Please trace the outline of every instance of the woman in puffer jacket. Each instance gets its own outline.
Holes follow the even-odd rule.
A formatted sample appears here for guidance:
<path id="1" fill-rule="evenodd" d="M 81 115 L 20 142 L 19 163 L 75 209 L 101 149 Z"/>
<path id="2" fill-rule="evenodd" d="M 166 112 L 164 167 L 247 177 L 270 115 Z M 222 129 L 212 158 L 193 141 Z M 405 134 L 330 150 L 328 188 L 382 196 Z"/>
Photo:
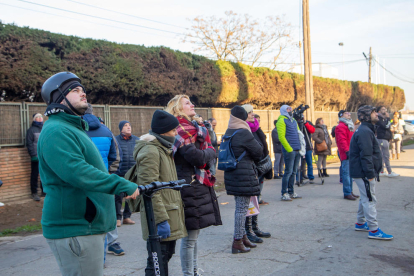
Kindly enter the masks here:
<path id="1" fill-rule="evenodd" d="M 254 114 L 253 106 L 249 104 L 241 105 L 247 111 L 248 117 L 246 121 L 249 126 L 252 133 L 257 142 L 262 146 L 262 151 L 261 155 L 260 160 L 264 159 L 269 153 L 268 147 L 265 134 L 260 127 L 259 117 Z M 271 233 L 261 231 L 258 225 L 258 215 L 251 216 L 246 217 L 246 222 L 245 226 L 246 228 L 247 236 L 251 242 L 256 243 L 263 243 L 262 237 L 265 238 L 271 238 Z M 259 184 L 260 190 L 260 195 L 258 196 L 259 204 L 262 205 L 267 205 L 269 204 L 261 199 L 261 195 L 263 188 L 265 175 L 268 180 L 270 175 L 271 180 L 273 171 L 271 170 L 263 175 L 258 175 Z"/>
<path id="2" fill-rule="evenodd" d="M 232 171 L 224 171 L 225 186 L 228 195 L 234 195 L 236 204 L 235 217 L 234 239 L 232 246 L 232 254 L 248 252 L 257 245 L 250 242 L 247 236 L 245 226 L 246 216 L 250 201 L 250 196 L 257 196 L 261 193 L 255 163 L 261 160 L 263 148 L 254 137 L 249 126 L 246 121 L 248 116 L 246 110 L 240 106 L 236 106 L 232 109 L 228 126 L 225 135 L 230 136 L 237 132 L 233 137 L 231 141 L 231 147 L 236 159 L 240 157 L 244 151 L 246 152 L 244 156 L 239 162 L 236 169 Z"/>
<path id="3" fill-rule="evenodd" d="M 216 152 L 212 146 L 208 132 L 205 126 L 194 121 L 193 118 L 196 114 L 193 105 L 187 95 L 178 95 L 169 101 L 167 105 L 166 111 L 175 116 L 179 122 L 176 139 L 173 149 L 174 153 L 174 158 L 178 179 L 185 179 L 187 184 L 191 184 L 191 186 L 185 187 L 181 190 L 181 195 L 185 208 L 185 222 L 188 236 L 182 239 L 180 252 L 182 269 L 184 276 L 189 276 L 198 275 L 197 258 L 197 240 L 201 229 L 214 225 L 222 225 L 218 202 L 214 189 L 215 178 L 211 173 L 209 169 L 209 165 L 216 157 Z"/>

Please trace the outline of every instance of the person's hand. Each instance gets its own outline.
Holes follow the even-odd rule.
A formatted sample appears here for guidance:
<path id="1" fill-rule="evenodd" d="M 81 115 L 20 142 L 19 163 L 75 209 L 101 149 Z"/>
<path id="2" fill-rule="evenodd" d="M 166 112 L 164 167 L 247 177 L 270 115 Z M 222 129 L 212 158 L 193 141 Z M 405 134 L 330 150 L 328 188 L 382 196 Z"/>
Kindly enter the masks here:
<path id="1" fill-rule="evenodd" d="M 163 239 L 164 239 L 168 238 L 171 234 L 170 225 L 169 226 L 168 221 L 164 221 L 158 224 L 157 225 L 157 234 Z"/>
<path id="2" fill-rule="evenodd" d="M 136 191 L 131 195 L 124 198 L 127 199 L 136 199 L 137 196 L 139 196 L 139 191 L 137 187 Z"/>
<path id="3" fill-rule="evenodd" d="M 386 117 L 389 118 L 390 116 L 388 112 L 386 112 Z"/>

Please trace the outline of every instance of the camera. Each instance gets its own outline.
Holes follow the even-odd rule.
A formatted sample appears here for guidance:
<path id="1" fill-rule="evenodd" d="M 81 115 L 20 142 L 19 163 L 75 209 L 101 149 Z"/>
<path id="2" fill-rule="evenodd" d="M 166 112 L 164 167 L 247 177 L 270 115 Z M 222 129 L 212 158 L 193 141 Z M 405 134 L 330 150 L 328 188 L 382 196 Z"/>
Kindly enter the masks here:
<path id="1" fill-rule="evenodd" d="M 205 126 L 207 129 L 211 129 L 211 127 L 212 127 L 210 122 L 208 120 L 204 120 L 203 122 Z"/>
<path id="2" fill-rule="evenodd" d="M 304 107 L 303 103 L 293 110 L 293 117 L 298 123 L 299 124 L 303 124 L 304 122 L 304 114 L 303 116 L 304 111 L 308 109 L 309 107 L 310 106 L 306 105 Z"/>

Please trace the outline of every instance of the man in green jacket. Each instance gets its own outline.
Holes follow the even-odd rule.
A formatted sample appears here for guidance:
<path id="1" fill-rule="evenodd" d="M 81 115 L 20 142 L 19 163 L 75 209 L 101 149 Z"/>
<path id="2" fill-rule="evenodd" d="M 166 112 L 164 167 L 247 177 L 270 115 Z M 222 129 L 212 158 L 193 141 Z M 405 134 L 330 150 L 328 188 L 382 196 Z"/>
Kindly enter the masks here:
<path id="1" fill-rule="evenodd" d="M 157 110 L 153 116 L 149 133 L 142 136 L 136 143 L 134 151 L 134 157 L 137 163 L 126 173 L 125 178 L 130 180 L 134 180 L 141 185 L 146 185 L 156 181 L 165 182 L 177 180 L 177 174 L 173 156 L 172 146 L 175 140 L 176 129 L 179 124 L 177 118 L 165 111 Z M 187 236 L 183 204 L 180 192 L 172 189 L 164 189 L 154 194 L 152 198 L 154 213 L 155 223 L 157 227 L 158 234 L 161 238 L 161 243 L 162 259 L 167 276 L 168 274 L 168 262 L 175 252 L 176 240 Z M 145 211 L 143 200 L 139 197 L 130 207 L 140 204 L 139 208 L 141 213 L 141 223 L 143 239 L 147 241 L 148 256 L 147 261 L 147 266 L 145 270 L 145 275 L 150 276 L 155 275 L 153 260 L 149 244 L 148 237 L 149 236 Z M 133 207 L 133 211 L 136 211 L 137 207 Z"/>
<path id="2" fill-rule="evenodd" d="M 40 174 L 44 189 L 47 195 L 44 201 L 42 220 L 43 233 L 59 265 L 62 275 L 103 275 L 104 238 L 106 233 L 115 229 L 116 225 L 116 219 L 113 195 L 125 192 L 135 199 L 139 194 L 136 184 L 128 181 L 116 175 L 108 173 L 100 153 L 92 141 L 84 131 L 88 129 L 88 125 L 81 117 L 88 107 L 85 92 L 79 78 L 74 74 L 69 72 L 61 72 L 50 77 L 42 86 L 42 98 L 48 104 L 45 115 L 50 119 L 45 123 L 38 142 L 38 154 Z"/>
<path id="3" fill-rule="evenodd" d="M 282 145 L 282 150 L 285 166 L 285 172 L 282 179 L 281 201 L 292 201 L 292 199 L 302 198 L 294 192 L 294 182 L 298 167 L 300 158 L 299 150 L 301 149 L 301 145 L 299 135 L 299 128 L 297 122 L 293 117 L 293 112 L 291 107 L 287 105 L 283 105 L 280 110 L 281 115 L 280 115 L 276 124 L 279 139 Z"/>

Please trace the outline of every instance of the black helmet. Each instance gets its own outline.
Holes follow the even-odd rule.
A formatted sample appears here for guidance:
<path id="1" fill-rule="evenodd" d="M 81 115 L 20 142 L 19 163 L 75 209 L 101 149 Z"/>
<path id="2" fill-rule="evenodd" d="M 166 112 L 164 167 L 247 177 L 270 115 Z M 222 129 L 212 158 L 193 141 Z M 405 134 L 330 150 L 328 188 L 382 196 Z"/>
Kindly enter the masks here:
<path id="1" fill-rule="evenodd" d="M 376 108 L 372 106 L 368 105 L 364 105 L 359 108 L 357 112 L 358 120 L 362 122 L 371 122 L 371 113 L 376 110 Z"/>
<path id="2" fill-rule="evenodd" d="M 52 95 L 54 92 L 58 91 L 58 88 L 61 88 L 63 90 L 63 86 L 68 83 L 74 81 L 79 83 L 80 86 L 81 81 L 79 77 L 78 77 L 74 74 L 70 72 L 61 72 L 52 76 L 45 81 L 42 87 L 41 94 L 42 98 L 48 105 L 53 102 L 52 101 L 53 98 Z M 62 91 L 63 94 L 64 92 L 65 91 Z"/>

